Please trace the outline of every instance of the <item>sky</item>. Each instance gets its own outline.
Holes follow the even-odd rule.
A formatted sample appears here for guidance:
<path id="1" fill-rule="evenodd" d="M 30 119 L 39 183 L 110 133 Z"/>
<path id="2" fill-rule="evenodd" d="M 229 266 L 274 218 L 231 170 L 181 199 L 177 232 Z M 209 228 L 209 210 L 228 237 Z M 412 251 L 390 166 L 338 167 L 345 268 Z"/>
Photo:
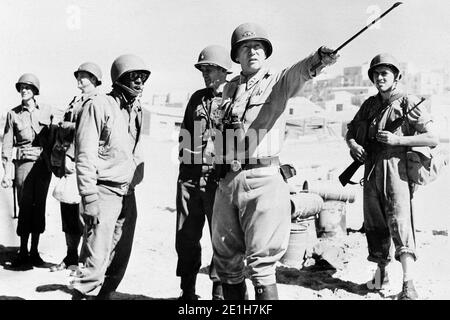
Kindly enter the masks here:
<path id="1" fill-rule="evenodd" d="M 275 50 L 267 62 L 273 68 L 282 69 L 309 55 L 322 45 L 336 48 L 383 12 L 393 5 L 396 1 L 377 0 L 226 0 L 39 0 L 0 0 L 0 62 L 1 66 L 0 89 L 1 112 L 20 104 L 20 97 L 14 85 L 21 74 L 29 72 L 36 74 L 41 82 L 41 95 L 39 101 L 58 107 L 67 105 L 78 91 L 73 73 L 82 62 L 91 61 L 98 63 L 103 71 L 102 92 L 110 91 L 110 68 L 113 60 L 121 54 L 132 53 L 141 57 L 148 65 L 152 73 L 146 85 L 142 100 L 150 102 L 153 95 L 171 93 L 175 100 L 204 87 L 202 76 L 194 66 L 201 50 L 208 45 L 217 44 L 230 49 L 231 34 L 238 25 L 245 22 L 256 22 L 266 29 Z M 326 71 L 330 74 L 339 74 L 343 67 L 357 65 L 367 62 L 378 53 L 390 52 L 401 61 L 405 61 L 424 71 L 450 65 L 450 0 L 406 0 L 381 20 L 379 27 L 366 31 L 340 51 L 340 58 L 336 64 Z M 239 73 L 239 65 L 233 64 L 234 75 Z"/>

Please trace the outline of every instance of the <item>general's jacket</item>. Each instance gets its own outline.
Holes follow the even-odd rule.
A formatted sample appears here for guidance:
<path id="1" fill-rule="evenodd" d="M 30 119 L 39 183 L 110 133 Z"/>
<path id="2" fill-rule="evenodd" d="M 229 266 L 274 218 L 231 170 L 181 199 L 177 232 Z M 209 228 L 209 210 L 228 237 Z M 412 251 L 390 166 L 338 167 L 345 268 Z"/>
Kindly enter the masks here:
<path id="1" fill-rule="evenodd" d="M 244 123 L 244 127 L 250 143 L 246 152 L 250 158 L 261 158 L 277 156 L 281 151 L 282 144 L 284 140 L 286 119 L 284 113 L 288 100 L 299 92 L 307 81 L 313 78 L 318 70 L 311 70 L 312 66 L 321 61 L 317 52 L 278 73 L 262 67 L 255 75 L 248 78 L 242 74 L 232 79 L 224 88 L 222 106 L 222 112 L 227 112 L 227 109 L 232 108 L 232 113 L 237 115 Z M 238 153 L 238 158 L 243 159 L 248 156 Z"/>

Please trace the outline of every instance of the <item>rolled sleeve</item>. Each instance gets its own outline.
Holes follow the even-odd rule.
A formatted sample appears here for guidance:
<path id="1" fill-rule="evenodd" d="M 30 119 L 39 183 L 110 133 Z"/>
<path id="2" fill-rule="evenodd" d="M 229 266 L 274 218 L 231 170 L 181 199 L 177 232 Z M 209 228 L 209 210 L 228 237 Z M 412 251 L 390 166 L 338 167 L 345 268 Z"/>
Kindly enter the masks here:
<path id="1" fill-rule="evenodd" d="M 410 125 L 414 128 L 417 133 L 423 133 L 427 132 L 427 128 L 426 128 L 429 123 L 433 121 L 432 117 L 423 104 L 421 104 L 416 108 L 409 113 L 407 117 L 408 117 L 408 121 Z M 408 97 L 408 110 L 410 110 L 420 101 L 415 97 Z"/>

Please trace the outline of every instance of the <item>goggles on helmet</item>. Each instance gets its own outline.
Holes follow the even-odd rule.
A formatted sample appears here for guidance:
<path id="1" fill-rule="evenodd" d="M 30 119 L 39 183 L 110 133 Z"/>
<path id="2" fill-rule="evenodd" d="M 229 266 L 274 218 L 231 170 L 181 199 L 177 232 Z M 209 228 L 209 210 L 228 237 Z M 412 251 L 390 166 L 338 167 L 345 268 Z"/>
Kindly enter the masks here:
<path id="1" fill-rule="evenodd" d="M 143 82 L 147 82 L 145 81 L 149 78 L 149 74 L 147 72 L 139 71 L 132 71 L 128 73 L 127 73 L 126 77 L 131 81 L 136 81 L 139 77 L 142 81 Z"/>

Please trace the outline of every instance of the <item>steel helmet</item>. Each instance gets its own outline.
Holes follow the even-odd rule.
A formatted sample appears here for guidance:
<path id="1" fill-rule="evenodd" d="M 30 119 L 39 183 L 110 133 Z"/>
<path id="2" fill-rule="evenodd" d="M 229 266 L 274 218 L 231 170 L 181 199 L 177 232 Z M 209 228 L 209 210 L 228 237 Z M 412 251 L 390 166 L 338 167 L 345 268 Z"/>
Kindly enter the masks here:
<path id="1" fill-rule="evenodd" d="M 40 87 L 40 82 L 38 78 L 33 74 L 29 73 L 26 73 L 21 76 L 20 77 L 15 85 L 17 91 L 20 92 L 19 84 L 27 84 L 32 85 L 35 89 L 35 95 L 39 95 Z"/>
<path id="2" fill-rule="evenodd" d="M 135 55 L 130 54 L 122 55 L 115 59 L 111 67 L 111 79 L 113 84 L 119 80 L 122 75 L 131 71 L 141 71 L 145 72 L 150 76 L 150 71 L 144 62 L 141 58 Z"/>
<path id="3" fill-rule="evenodd" d="M 229 57 L 228 52 L 224 47 L 217 45 L 210 45 L 203 49 L 199 55 L 198 61 L 194 66 L 200 70 L 200 65 L 213 65 L 218 66 L 224 69 L 229 73 L 232 73 L 231 69 L 232 63 Z"/>
<path id="4" fill-rule="evenodd" d="M 90 74 L 96 78 L 97 82 L 96 86 L 97 85 L 101 85 L 102 83 L 102 73 L 100 68 L 97 64 L 90 62 L 84 62 L 86 63 L 82 63 L 74 73 L 74 76 L 77 77 L 78 72 L 82 72 L 80 71 L 86 72 Z"/>
<path id="5" fill-rule="evenodd" d="M 260 26 L 254 23 L 245 23 L 238 26 L 234 31 L 232 35 L 231 42 L 231 58 L 234 62 L 238 63 L 236 60 L 237 49 L 242 42 L 250 40 L 258 40 L 263 42 L 265 49 L 266 57 L 269 58 L 272 53 L 272 43 L 268 40 L 268 36 L 265 30 Z"/>
<path id="6" fill-rule="evenodd" d="M 387 53 L 377 54 L 371 61 L 370 66 L 368 73 L 369 78 L 373 83 L 373 73 L 375 68 L 379 66 L 384 65 L 389 67 L 392 68 L 397 75 L 397 78 L 400 79 L 401 77 L 399 65 L 397 61 L 391 54 Z"/>

